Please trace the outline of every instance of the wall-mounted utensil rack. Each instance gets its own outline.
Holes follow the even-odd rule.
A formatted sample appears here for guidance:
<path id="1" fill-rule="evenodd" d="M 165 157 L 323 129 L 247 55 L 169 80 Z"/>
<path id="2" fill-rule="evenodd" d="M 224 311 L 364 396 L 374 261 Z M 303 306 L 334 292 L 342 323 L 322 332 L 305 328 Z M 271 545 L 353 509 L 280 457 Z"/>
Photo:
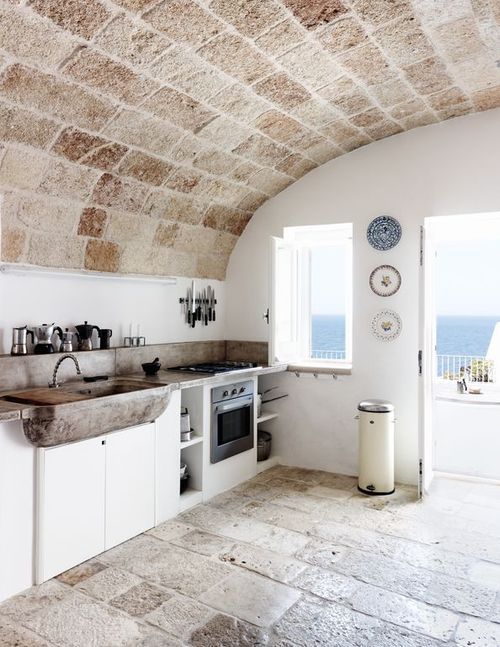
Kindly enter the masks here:
<path id="1" fill-rule="evenodd" d="M 187 287 L 186 298 L 179 298 L 179 302 L 183 307 L 184 315 L 187 324 L 193 328 L 196 326 L 196 321 L 206 326 L 211 322 L 216 322 L 216 310 L 217 300 L 215 296 L 215 290 L 209 285 L 205 288 L 196 291 L 195 281 L 193 281 L 191 287 Z"/>

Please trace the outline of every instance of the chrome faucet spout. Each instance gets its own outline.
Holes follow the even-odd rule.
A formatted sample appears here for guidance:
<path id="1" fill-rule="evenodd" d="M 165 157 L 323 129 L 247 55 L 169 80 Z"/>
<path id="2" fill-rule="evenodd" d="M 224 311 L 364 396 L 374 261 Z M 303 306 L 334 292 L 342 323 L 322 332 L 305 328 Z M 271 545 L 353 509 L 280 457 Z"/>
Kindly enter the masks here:
<path id="1" fill-rule="evenodd" d="M 54 368 L 52 382 L 48 384 L 50 388 L 56 388 L 60 386 L 60 383 L 57 382 L 57 373 L 61 364 L 64 360 L 69 358 L 74 362 L 76 369 L 77 374 L 81 376 L 81 371 L 79 363 L 77 358 L 72 354 L 65 354 L 58 359 Z"/>

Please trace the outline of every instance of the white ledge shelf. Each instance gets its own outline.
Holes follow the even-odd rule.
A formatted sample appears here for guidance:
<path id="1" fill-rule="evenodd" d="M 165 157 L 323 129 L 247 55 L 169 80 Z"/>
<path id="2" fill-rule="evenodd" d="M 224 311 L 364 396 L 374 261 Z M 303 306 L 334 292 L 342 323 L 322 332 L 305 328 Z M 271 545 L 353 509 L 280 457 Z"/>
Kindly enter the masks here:
<path id="1" fill-rule="evenodd" d="M 193 435 L 193 437 L 188 441 L 180 442 L 181 450 L 199 443 L 203 441 L 203 436 L 199 435 Z"/>
<path id="2" fill-rule="evenodd" d="M 270 412 L 262 412 L 260 417 L 257 418 L 257 424 L 260 424 L 264 422 L 272 420 L 278 417 L 279 415 L 278 413 Z"/>
<path id="3" fill-rule="evenodd" d="M 191 488 L 188 487 L 180 496 L 180 505 L 179 507 L 181 512 L 186 510 L 202 502 L 202 491 Z"/>

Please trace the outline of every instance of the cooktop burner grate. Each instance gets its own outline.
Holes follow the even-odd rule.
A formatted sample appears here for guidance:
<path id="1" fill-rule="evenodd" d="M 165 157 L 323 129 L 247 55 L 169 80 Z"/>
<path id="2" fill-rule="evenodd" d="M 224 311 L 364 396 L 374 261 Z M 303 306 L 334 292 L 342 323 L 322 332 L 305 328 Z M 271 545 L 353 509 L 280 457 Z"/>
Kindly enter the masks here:
<path id="1" fill-rule="evenodd" d="M 258 364 L 253 362 L 231 362 L 209 362 L 183 366 L 171 367 L 167 370 L 177 371 L 199 373 L 217 374 L 254 368 L 258 367 Z"/>

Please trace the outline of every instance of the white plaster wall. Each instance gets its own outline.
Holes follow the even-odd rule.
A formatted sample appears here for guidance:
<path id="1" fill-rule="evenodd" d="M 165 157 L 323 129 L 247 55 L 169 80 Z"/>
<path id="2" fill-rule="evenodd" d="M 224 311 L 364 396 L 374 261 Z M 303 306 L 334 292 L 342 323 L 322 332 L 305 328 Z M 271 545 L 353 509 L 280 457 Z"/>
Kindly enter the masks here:
<path id="1" fill-rule="evenodd" d="M 434 436 L 433 440 L 434 460 L 434 469 L 438 471 L 500 480 L 500 464 L 498 458 L 500 454 L 500 408 L 498 404 L 489 405 L 468 403 L 464 404 L 442 400 L 434 401 Z"/>
<path id="2" fill-rule="evenodd" d="M 115 279 L 74 276 L 64 273 L 47 275 L 28 272 L 24 274 L 0 274 L 0 339 L 3 353 L 10 352 L 13 326 L 42 324 L 54 322 L 63 328 L 81 324 L 86 319 L 89 323 L 113 329 L 112 346 L 122 345 L 123 337 L 129 334 L 129 324 L 133 324 L 132 331 L 135 336 L 138 323 L 140 327 L 140 334 L 145 336 L 147 344 L 180 341 L 217 340 L 224 339 L 224 299 L 225 282 L 210 280 L 196 280 L 197 290 L 210 285 L 216 290 L 217 306 L 217 320 L 204 327 L 198 323 L 194 329 L 186 325 L 179 301 L 179 297 L 185 297 L 187 285 L 191 286 L 191 279 L 178 278 L 175 286 L 156 282 L 131 280 L 126 278 Z"/>
<path id="3" fill-rule="evenodd" d="M 427 216 L 498 211 L 500 207 L 500 169 L 498 143 L 500 139 L 500 113 L 498 109 L 410 131 L 370 145 L 328 163 L 312 172 L 261 207 L 252 219 L 233 252 L 228 269 L 226 290 L 227 308 L 227 338 L 266 341 L 269 331 L 261 315 L 269 304 L 269 237 L 282 235 L 283 226 L 354 222 L 354 292 L 353 373 L 337 383 L 327 380 L 308 382 L 289 376 L 270 376 L 267 380 L 284 387 L 292 396 L 279 405 L 282 415 L 273 427 L 278 453 L 286 463 L 356 474 L 356 403 L 361 399 L 374 397 L 391 399 L 396 407 L 396 479 L 405 482 L 416 482 L 418 453 L 418 391 L 417 358 L 418 345 L 419 227 Z M 390 252 L 377 252 L 366 241 L 366 227 L 372 219 L 381 214 L 393 215 L 402 223 L 403 235 L 400 244 Z M 403 331 L 399 339 L 391 343 L 380 342 L 370 335 L 369 328 L 372 315 L 384 307 L 396 310 L 403 318 Z M 369 272 L 381 263 L 393 264 L 402 273 L 402 287 L 394 297 L 382 298 L 372 293 L 368 285 Z"/>

